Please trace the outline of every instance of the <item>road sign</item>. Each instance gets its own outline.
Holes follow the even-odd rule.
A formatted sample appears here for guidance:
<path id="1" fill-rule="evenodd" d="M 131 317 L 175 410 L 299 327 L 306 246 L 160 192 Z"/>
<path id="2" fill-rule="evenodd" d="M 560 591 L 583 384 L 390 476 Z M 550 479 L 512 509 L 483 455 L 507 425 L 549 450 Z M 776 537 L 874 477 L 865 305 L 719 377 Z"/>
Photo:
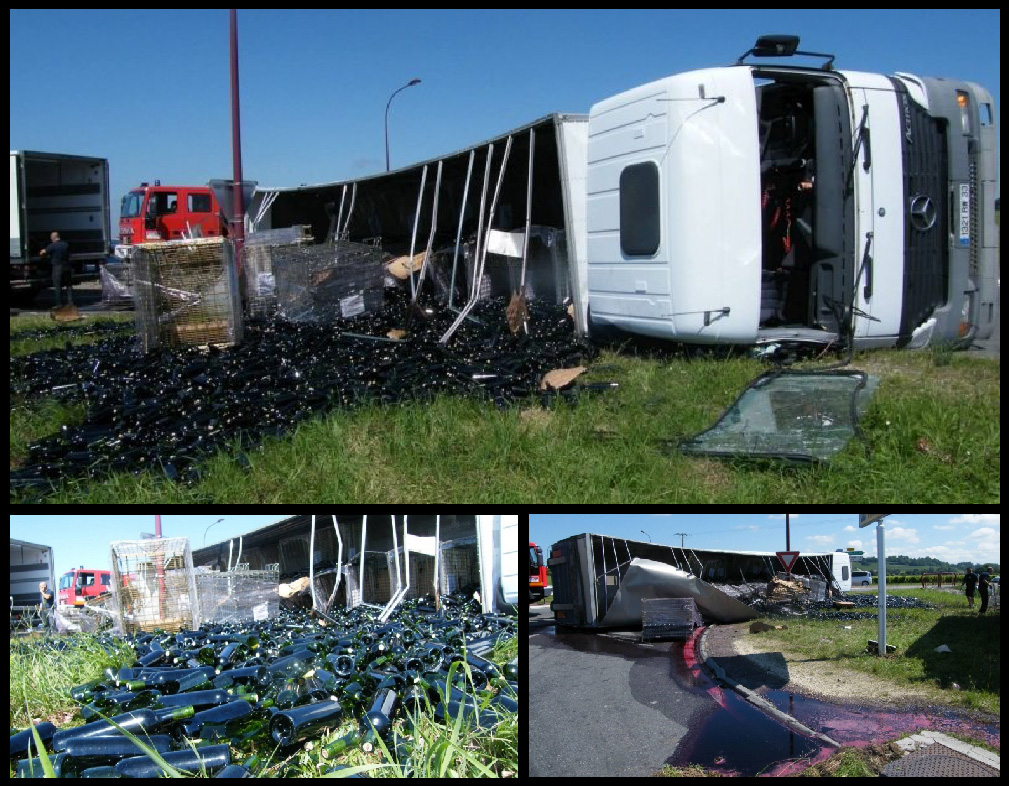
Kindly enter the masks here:
<path id="1" fill-rule="evenodd" d="M 796 559 L 799 555 L 799 552 L 781 551 L 775 553 L 784 567 L 786 571 L 790 573 Z"/>
<path id="2" fill-rule="evenodd" d="M 859 527 L 862 528 L 879 521 L 889 514 L 859 514 Z"/>
<path id="3" fill-rule="evenodd" d="M 864 551 L 858 551 L 849 548 L 847 551 L 848 554 L 854 556 L 859 556 L 864 555 Z"/>

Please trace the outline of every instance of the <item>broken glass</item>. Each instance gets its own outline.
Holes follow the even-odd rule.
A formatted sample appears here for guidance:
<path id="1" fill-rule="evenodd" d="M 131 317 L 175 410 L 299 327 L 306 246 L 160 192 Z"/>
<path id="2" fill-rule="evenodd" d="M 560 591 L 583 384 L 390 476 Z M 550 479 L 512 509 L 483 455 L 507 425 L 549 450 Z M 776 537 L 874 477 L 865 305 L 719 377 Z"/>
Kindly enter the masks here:
<path id="1" fill-rule="evenodd" d="M 748 386 L 714 426 L 681 443 L 680 448 L 684 453 L 719 457 L 772 458 L 812 462 L 829 460 L 844 447 L 857 430 L 857 424 L 878 384 L 878 378 L 856 370 L 832 371 L 776 371 L 764 373 Z"/>

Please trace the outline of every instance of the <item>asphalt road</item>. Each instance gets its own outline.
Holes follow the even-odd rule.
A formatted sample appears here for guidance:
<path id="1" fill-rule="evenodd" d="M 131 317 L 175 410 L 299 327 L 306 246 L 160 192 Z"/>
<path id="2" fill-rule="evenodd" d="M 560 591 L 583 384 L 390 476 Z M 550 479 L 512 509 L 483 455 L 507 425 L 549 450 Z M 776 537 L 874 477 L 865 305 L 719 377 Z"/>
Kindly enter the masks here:
<path id="1" fill-rule="evenodd" d="M 682 644 L 667 642 L 641 644 L 634 641 L 641 633 L 555 633 L 548 606 L 533 607 L 530 618 L 530 696 L 529 772 L 530 776 L 651 776 L 671 757 L 697 714 L 713 711 L 718 705 L 699 687 L 692 687 L 692 678 L 682 664 Z"/>

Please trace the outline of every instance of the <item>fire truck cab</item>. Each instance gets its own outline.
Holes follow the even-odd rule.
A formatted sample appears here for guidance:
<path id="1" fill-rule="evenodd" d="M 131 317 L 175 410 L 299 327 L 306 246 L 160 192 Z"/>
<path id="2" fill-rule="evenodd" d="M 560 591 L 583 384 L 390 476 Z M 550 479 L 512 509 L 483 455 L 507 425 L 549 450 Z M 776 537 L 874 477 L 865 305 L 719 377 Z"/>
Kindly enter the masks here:
<path id="1" fill-rule="evenodd" d="M 119 236 L 121 252 L 117 249 L 117 254 L 129 256 L 128 248 L 136 243 L 181 239 L 185 237 L 215 237 L 225 234 L 220 206 L 211 188 L 206 186 L 163 186 L 156 180 L 154 186 L 144 183 L 124 196 L 121 203 Z"/>
<path id="2" fill-rule="evenodd" d="M 86 569 L 82 567 L 60 575 L 58 601 L 60 605 L 75 606 L 82 606 L 88 598 L 97 597 L 111 592 L 111 574 L 110 570 L 94 569 Z"/>
<path id="3" fill-rule="evenodd" d="M 547 585 L 547 577 L 546 566 L 543 559 L 542 549 L 532 542 L 530 542 L 530 577 L 529 581 L 530 587 L 530 603 L 543 599 L 545 595 L 545 589 Z"/>

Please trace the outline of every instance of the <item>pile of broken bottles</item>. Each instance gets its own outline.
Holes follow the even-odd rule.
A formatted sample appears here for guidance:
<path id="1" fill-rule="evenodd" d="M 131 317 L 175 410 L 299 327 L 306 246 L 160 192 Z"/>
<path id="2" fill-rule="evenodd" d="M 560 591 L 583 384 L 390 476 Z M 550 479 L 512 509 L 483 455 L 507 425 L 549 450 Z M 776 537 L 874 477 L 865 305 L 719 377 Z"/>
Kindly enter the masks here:
<path id="1" fill-rule="evenodd" d="M 136 662 L 71 690 L 85 724 L 61 730 L 47 722 L 36 726 L 58 777 L 159 777 L 163 770 L 105 717 L 157 750 L 167 763 L 180 770 L 197 771 L 202 767 L 216 777 L 247 777 L 258 773 L 262 760 L 281 761 L 313 739 L 323 771 L 341 769 L 349 749 L 390 753 L 388 763 L 405 776 L 412 775 L 417 738 L 414 722 L 423 716 L 441 724 L 460 724 L 480 734 L 517 715 L 517 658 L 501 668 L 484 657 L 496 643 L 515 637 L 516 617 L 481 613 L 475 602 L 451 595 L 437 614 L 429 600 L 406 601 L 386 623 L 377 621 L 377 610 L 361 606 L 320 621 L 303 612 L 284 612 L 275 620 L 143 634 L 135 638 Z M 41 771 L 30 729 L 11 735 L 11 760 L 18 763 L 18 776 L 40 777 Z M 299 775 L 295 768 L 279 777 Z"/>
<path id="2" fill-rule="evenodd" d="M 48 397 L 85 402 L 88 411 L 82 426 L 64 426 L 61 432 L 30 445 L 22 466 L 10 473 L 11 491 L 28 487 L 36 494 L 49 492 L 59 479 L 152 469 L 175 480 L 199 481 L 198 461 L 212 451 L 238 443 L 242 452 L 258 444 L 264 436 L 280 436 L 294 429 L 298 422 L 330 410 L 372 401 L 389 404 L 409 400 L 427 400 L 441 393 L 485 397 L 499 407 L 536 394 L 543 374 L 553 369 L 580 365 L 591 355 L 591 348 L 578 338 L 564 307 L 531 300 L 528 333 L 512 335 L 504 322 L 504 300 L 482 300 L 445 345 L 438 341 L 457 315 L 441 306 L 424 319 L 402 291 L 389 289 L 384 309 L 325 326 L 279 320 L 248 323 L 244 343 L 232 348 L 158 348 L 144 355 L 137 352 L 134 338 L 122 337 L 11 359 L 11 402 Z M 406 340 L 390 340 L 388 332 L 406 328 Z M 248 458 L 239 451 L 238 462 L 248 468 Z"/>

